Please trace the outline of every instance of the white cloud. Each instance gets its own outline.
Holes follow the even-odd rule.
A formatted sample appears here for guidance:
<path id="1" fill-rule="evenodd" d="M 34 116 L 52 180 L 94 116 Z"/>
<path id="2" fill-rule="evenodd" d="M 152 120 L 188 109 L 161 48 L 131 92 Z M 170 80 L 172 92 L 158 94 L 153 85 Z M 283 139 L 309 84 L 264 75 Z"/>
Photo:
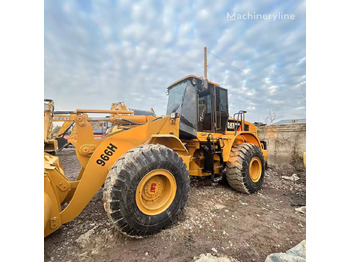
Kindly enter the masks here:
<path id="1" fill-rule="evenodd" d="M 281 117 L 305 118 L 305 10 L 304 1 L 289 4 L 270 1 L 222 1 L 218 2 L 206 1 L 189 1 L 185 3 L 171 0 L 166 3 L 150 1 L 113 1 L 48 1 L 45 5 L 45 97 L 54 99 L 57 109 L 92 108 L 109 108 L 112 102 L 123 101 L 130 107 L 145 109 L 154 108 L 159 115 L 164 114 L 167 101 L 166 88 L 171 83 L 188 74 L 203 76 L 203 46 L 221 59 L 208 54 L 208 75 L 210 80 L 218 83 L 229 90 L 230 114 L 241 109 L 251 110 L 249 118 L 258 121 L 264 121 L 265 113 L 271 110 L 278 111 Z M 225 13 L 235 11 L 252 11 L 271 12 L 287 9 L 296 14 L 296 20 L 281 22 L 261 21 L 237 22 L 227 21 Z"/>
<path id="2" fill-rule="evenodd" d="M 270 94 L 274 94 L 276 92 L 277 88 L 277 86 L 273 85 L 269 87 L 268 88 Z"/>
<path id="3" fill-rule="evenodd" d="M 278 105 L 286 103 L 285 102 L 285 101 L 270 99 L 271 98 L 267 99 L 267 102 L 271 104 Z"/>

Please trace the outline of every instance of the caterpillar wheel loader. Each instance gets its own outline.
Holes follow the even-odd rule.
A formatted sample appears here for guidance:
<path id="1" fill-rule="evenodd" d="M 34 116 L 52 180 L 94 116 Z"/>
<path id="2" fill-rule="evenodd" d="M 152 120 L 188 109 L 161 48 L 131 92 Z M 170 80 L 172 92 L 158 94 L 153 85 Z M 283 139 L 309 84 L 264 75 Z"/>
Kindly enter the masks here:
<path id="1" fill-rule="evenodd" d="M 50 136 L 56 140 L 56 153 L 60 151 L 64 148 L 71 144 L 75 146 L 76 138 L 76 129 L 74 124 L 74 120 L 76 116 L 76 111 L 53 111 L 53 106 L 51 108 L 51 114 L 45 115 L 45 122 L 51 127 L 50 132 L 52 129 L 52 122 L 63 122 L 59 130 L 56 134 Z M 106 130 L 102 133 L 107 133 L 118 131 L 121 127 L 120 123 L 113 118 L 117 117 L 113 114 L 109 117 L 90 117 L 86 119 L 91 123 L 94 123 L 102 126 Z M 134 109 L 128 109 L 126 105 L 122 102 L 117 103 L 113 103 L 110 110 L 123 110 L 128 113 L 123 114 L 125 115 L 135 115 L 156 116 L 152 107 L 149 111 Z M 53 105 L 53 101 L 50 99 L 44 99 L 49 102 Z M 47 145 L 43 151 L 50 153 L 50 151 L 46 149 Z M 110 125 L 111 122 L 116 124 L 114 125 Z M 48 130 L 45 123 L 45 130 Z M 50 122 L 47 121 L 49 118 Z"/>
<path id="2" fill-rule="evenodd" d="M 184 207 L 188 196 L 190 180 L 189 176 L 207 176 L 216 181 L 225 176 L 230 186 L 237 191 L 250 194 L 260 189 L 264 180 L 265 163 L 267 156 L 266 144 L 260 141 L 255 126 L 245 120 L 245 111 L 241 111 L 229 119 L 227 90 L 212 82 L 190 75 L 176 82 L 167 88 L 169 96 L 166 117 L 131 115 L 132 111 L 114 110 L 76 110 L 75 122 L 76 130 L 76 155 L 82 166 L 81 170 L 75 181 L 69 181 L 64 174 L 59 158 L 45 153 L 44 189 L 45 213 L 44 235 L 46 236 L 57 230 L 60 226 L 72 220 L 79 215 L 95 194 L 104 183 L 103 195 L 104 207 L 108 216 L 112 220 L 119 231 L 129 236 L 140 237 L 156 233 L 172 224 Z M 88 120 L 88 113 L 99 113 L 113 113 L 112 121 L 122 127 L 99 140 L 94 139 L 92 127 Z"/>
<path id="3" fill-rule="evenodd" d="M 244 193 L 251 194 L 261 189 L 264 177 L 267 154 L 266 143 L 259 140 L 255 126 L 244 119 L 246 111 L 240 111 L 229 118 L 227 89 L 221 87 L 216 83 L 208 81 L 205 74 L 204 79 L 193 75 L 186 76 L 167 87 L 168 97 L 166 117 L 133 115 L 131 111 L 119 110 L 76 110 L 75 122 L 76 130 L 75 148 L 77 157 L 82 167 L 75 181 L 69 181 L 64 174 L 59 158 L 45 153 L 44 158 L 44 233 L 45 237 L 57 230 L 61 225 L 71 221 L 80 214 L 99 189 L 103 186 L 103 196 L 104 208 L 108 216 L 119 231 L 131 237 L 143 237 L 159 232 L 172 224 L 183 209 L 187 201 L 191 176 L 207 177 L 215 182 L 226 176 L 228 183 L 234 190 Z M 94 139 L 93 129 L 88 120 L 88 113 L 111 113 L 110 121 L 121 127 L 101 139 Z"/>

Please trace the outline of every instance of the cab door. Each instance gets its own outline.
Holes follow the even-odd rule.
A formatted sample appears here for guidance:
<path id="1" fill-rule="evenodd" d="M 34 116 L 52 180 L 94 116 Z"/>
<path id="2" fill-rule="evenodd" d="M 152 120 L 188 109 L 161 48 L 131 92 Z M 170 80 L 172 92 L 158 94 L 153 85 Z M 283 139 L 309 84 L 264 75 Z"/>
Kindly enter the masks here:
<path id="1" fill-rule="evenodd" d="M 222 88 L 220 87 L 216 87 L 216 128 L 217 132 L 225 132 L 227 127 L 227 123 L 229 115 L 228 110 L 228 96 L 227 89 Z"/>

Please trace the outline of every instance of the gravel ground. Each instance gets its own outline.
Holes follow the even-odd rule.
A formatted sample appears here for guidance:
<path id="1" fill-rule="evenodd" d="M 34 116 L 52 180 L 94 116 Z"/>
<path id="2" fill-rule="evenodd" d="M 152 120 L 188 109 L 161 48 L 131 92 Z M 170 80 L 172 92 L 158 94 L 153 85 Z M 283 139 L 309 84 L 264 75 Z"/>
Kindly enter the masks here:
<path id="1" fill-rule="evenodd" d="M 59 230 L 45 238 L 45 261 L 191 261 L 202 254 L 209 253 L 219 257 L 223 256 L 235 261 L 264 261 L 267 255 L 271 253 L 284 252 L 297 244 L 306 237 L 306 215 L 296 211 L 295 208 L 306 205 L 306 182 L 305 171 L 302 166 L 297 168 L 284 164 L 279 166 L 272 166 L 266 173 L 263 189 L 257 193 L 252 195 L 243 194 L 233 191 L 225 180 L 213 185 L 209 179 L 202 179 L 192 178 L 189 197 L 186 207 L 176 223 L 169 228 L 151 237 L 140 239 L 130 239 L 120 234 L 114 229 L 103 208 L 102 197 L 102 189 L 97 193 L 80 215 L 71 222 L 62 226 Z M 67 176 L 72 180 L 79 173 L 80 167 L 73 148 L 66 148 L 58 154 Z M 300 179 L 296 181 L 285 180 L 281 176 L 290 176 L 295 173 Z"/>

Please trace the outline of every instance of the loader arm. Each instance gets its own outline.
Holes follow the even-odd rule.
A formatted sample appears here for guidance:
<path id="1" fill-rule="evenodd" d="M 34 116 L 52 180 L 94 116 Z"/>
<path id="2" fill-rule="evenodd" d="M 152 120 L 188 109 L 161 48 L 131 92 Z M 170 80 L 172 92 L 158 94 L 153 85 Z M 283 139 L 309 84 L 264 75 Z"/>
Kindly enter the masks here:
<path id="1" fill-rule="evenodd" d="M 63 120 L 64 122 L 59 130 L 55 136 L 57 138 L 63 137 L 68 130 L 72 125 L 74 122 L 75 117 L 76 119 L 76 114 L 72 114 L 68 116 L 63 115 L 59 115 L 55 114 L 54 117 L 54 122 L 62 121 Z"/>
<path id="2" fill-rule="evenodd" d="M 86 119 L 84 115 L 78 115 L 75 121 L 77 124 L 77 137 L 76 152 L 83 169 L 82 174 L 71 200 L 65 209 L 61 213 L 62 224 L 69 222 L 79 215 L 92 198 L 104 183 L 108 174 L 109 170 L 120 157 L 129 150 L 143 144 L 151 138 L 155 134 L 169 134 L 178 132 L 179 126 L 179 119 L 174 120 L 167 116 L 136 127 L 131 129 L 109 135 L 100 140 L 94 140 L 91 126 Z"/>

